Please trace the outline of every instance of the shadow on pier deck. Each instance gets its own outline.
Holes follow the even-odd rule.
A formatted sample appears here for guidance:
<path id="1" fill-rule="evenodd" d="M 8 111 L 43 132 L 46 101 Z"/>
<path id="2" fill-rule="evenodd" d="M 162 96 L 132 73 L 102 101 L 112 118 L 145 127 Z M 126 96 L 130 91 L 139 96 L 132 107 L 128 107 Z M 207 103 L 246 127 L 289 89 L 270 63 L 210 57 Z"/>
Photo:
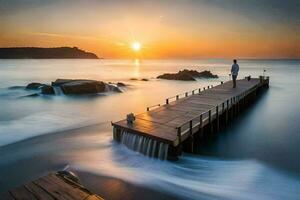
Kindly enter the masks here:
<path id="1" fill-rule="evenodd" d="M 220 124 L 228 124 L 243 108 L 247 107 L 249 103 L 255 100 L 260 90 L 269 86 L 269 77 L 262 77 L 258 78 L 244 79 L 237 81 L 237 88 L 232 88 L 231 80 L 214 87 L 209 85 L 207 88 L 201 88 L 166 99 L 165 105 L 157 105 L 147 108 L 147 112 L 136 115 L 136 120 L 132 123 L 127 123 L 126 119 L 113 123 L 112 122 L 114 139 L 119 142 L 123 143 L 131 149 L 142 153 L 151 157 L 157 157 L 161 159 L 168 159 L 172 160 L 177 159 L 181 155 L 182 149 L 189 152 L 193 152 L 194 144 L 194 139 L 200 140 L 204 137 L 215 132 L 219 132 Z"/>

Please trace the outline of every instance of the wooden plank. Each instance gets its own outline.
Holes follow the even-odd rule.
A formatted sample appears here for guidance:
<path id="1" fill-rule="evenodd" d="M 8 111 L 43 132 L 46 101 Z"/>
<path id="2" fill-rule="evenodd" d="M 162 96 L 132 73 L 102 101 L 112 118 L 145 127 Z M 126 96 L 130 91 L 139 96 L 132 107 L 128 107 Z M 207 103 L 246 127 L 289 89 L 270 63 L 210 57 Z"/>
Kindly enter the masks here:
<path id="1" fill-rule="evenodd" d="M 102 198 L 92 193 L 78 183 L 63 177 L 57 174 L 51 173 L 46 176 L 40 178 L 34 181 L 25 184 L 20 187 L 10 190 L 9 192 L 11 199 L 18 200 L 103 200 Z"/>
<path id="2" fill-rule="evenodd" d="M 54 196 L 52 196 L 52 195 L 48 193 L 40 187 L 32 182 L 30 182 L 24 185 L 24 187 L 32 193 L 37 199 L 42 200 L 55 200 Z"/>
<path id="3" fill-rule="evenodd" d="M 65 200 L 82 200 L 88 196 L 88 194 L 82 191 L 67 184 L 55 175 L 51 174 L 50 175 L 43 177 L 33 182 L 44 190 L 55 197 L 55 198 Z"/>
<path id="4" fill-rule="evenodd" d="M 24 186 L 20 186 L 20 187 L 10 190 L 9 192 L 12 197 L 17 200 L 39 200 Z"/>

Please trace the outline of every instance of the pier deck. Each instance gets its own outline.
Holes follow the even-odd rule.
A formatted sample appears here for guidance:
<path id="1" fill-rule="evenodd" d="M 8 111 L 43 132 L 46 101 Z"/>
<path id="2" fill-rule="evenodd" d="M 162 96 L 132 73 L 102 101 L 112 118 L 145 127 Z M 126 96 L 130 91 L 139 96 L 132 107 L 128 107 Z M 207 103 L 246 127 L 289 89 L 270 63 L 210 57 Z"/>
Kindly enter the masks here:
<path id="1" fill-rule="evenodd" d="M 48 175 L 27 183 L 23 185 L 9 191 L 4 197 L 4 199 L 17 200 L 104 200 L 100 197 L 92 193 L 81 185 L 77 181 L 62 174 L 56 173 L 50 173 Z"/>
<path id="2" fill-rule="evenodd" d="M 256 78 L 237 80 L 237 87 L 233 89 L 231 80 L 214 87 L 197 89 L 190 92 L 184 93 L 182 99 L 180 94 L 166 100 L 166 104 L 162 105 L 157 105 L 158 107 L 151 109 L 147 108 L 148 111 L 144 113 L 136 115 L 136 119 L 132 124 L 127 123 L 126 119 L 113 123 L 112 124 L 115 129 L 121 131 L 127 131 L 131 133 L 144 136 L 176 147 L 195 133 L 201 131 L 201 129 L 213 121 L 217 121 L 217 126 L 219 122 L 219 116 L 226 113 L 226 122 L 229 114 L 228 110 L 232 109 L 238 110 L 240 103 L 250 94 L 256 94 L 256 90 L 269 84 L 269 78 L 262 77 Z"/>

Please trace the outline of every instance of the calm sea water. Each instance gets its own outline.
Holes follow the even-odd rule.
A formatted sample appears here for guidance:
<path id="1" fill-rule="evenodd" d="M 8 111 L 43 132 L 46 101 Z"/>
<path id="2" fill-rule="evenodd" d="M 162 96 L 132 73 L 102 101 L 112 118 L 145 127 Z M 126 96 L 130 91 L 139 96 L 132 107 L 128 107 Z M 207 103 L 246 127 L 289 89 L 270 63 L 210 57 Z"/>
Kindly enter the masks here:
<path id="1" fill-rule="evenodd" d="M 129 112 L 139 113 L 144 112 L 147 106 L 163 102 L 167 97 L 193 89 L 229 80 L 230 60 L 151 60 L 146 61 L 130 60 L 0 60 L 0 193 L 52 171 L 68 168 L 78 173 L 86 172 L 95 176 L 113 177 L 137 186 L 150 189 L 184 199 L 300 199 L 300 162 L 299 158 L 300 144 L 300 108 L 298 102 L 300 98 L 299 83 L 300 61 L 252 60 L 240 61 L 240 78 L 247 75 L 260 76 L 266 68 L 266 75 L 270 75 L 270 88 L 247 112 L 243 114 L 228 128 L 222 131 L 217 138 L 206 145 L 197 149 L 198 154 L 185 154 L 176 162 L 162 161 L 145 157 L 112 141 L 112 133 L 110 122 L 122 119 Z M 58 78 L 78 78 L 95 79 L 110 82 L 123 82 L 130 85 L 120 94 L 110 94 L 94 97 L 39 96 L 34 98 L 23 97 L 33 92 L 22 89 L 12 89 L 13 86 L 24 86 L 31 82 L 49 83 Z M 154 79 L 157 75 L 167 72 L 174 72 L 184 68 L 202 70 L 210 70 L 221 77 L 216 80 L 199 80 L 195 82 L 187 82 L 160 80 Z M 128 199 L 141 199 L 134 192 Z M 82 177 L 87 185 L 94 186 L 93 182 Z M 105 197 L 109 199 L 117 199 L 108 193 Z M 129 80 L 146 78 L 150 81 Z M 113 190 L 108 185 L 106 191 Z M 146 195 L 151 200 L 151 194 Z"/>

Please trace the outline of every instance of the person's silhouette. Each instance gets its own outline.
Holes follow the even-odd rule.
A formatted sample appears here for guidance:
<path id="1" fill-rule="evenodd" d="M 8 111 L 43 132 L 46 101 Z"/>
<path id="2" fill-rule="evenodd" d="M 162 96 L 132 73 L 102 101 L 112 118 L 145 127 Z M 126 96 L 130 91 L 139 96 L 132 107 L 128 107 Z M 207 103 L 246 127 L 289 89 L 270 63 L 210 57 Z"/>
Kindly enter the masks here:
<path id="1" fill-rule="evenodd" d="M 235 58 L 233 61 L 233 64 L 231 68 L 231 72 L 233 83 L 233 88 L 236 88 L 236 80 L 238 75 L 239 69 L 239 64 L 238 66 L 237 61 Z"/>

